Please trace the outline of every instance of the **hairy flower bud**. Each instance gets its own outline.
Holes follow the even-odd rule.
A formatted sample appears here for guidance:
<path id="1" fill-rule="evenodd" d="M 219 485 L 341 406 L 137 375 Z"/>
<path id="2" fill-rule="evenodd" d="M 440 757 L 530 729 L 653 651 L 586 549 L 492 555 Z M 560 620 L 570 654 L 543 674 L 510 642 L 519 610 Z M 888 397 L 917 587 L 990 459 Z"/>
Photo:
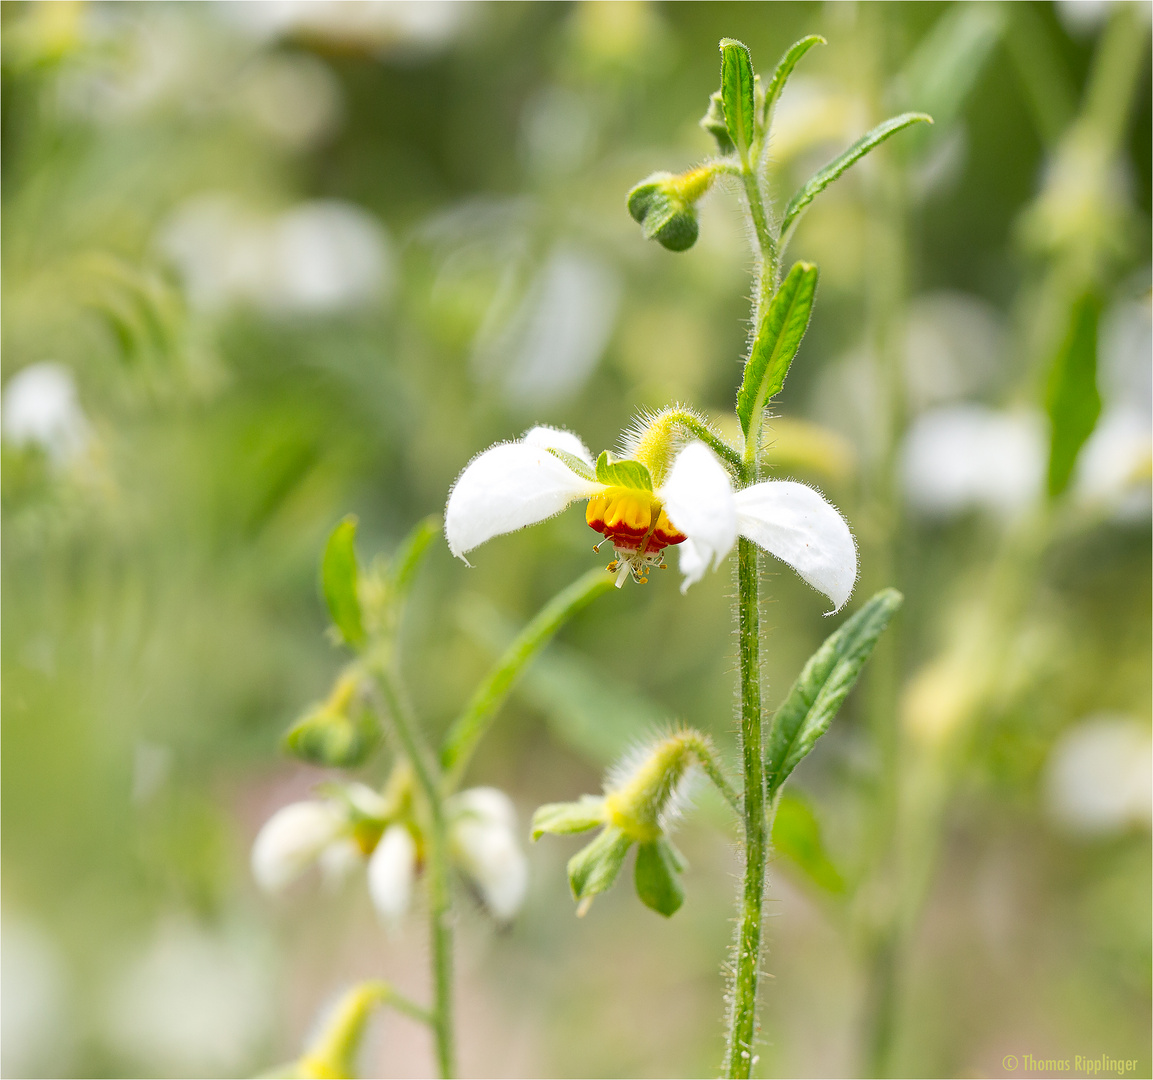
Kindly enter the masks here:
<path id="1" fill-rule="evenodd" d="M 706 165 L 679 175 L 663 172 L 656 172 L 634 187 L 628 194 L 627 204 L 630 215 L 641 225 L 646 238 L 655 239 L 668 249 L 677 252 L 687 250 L 696 242 L 699 232 L 695 203 L 707 190 L 713 180 L 713 170 Z"/>

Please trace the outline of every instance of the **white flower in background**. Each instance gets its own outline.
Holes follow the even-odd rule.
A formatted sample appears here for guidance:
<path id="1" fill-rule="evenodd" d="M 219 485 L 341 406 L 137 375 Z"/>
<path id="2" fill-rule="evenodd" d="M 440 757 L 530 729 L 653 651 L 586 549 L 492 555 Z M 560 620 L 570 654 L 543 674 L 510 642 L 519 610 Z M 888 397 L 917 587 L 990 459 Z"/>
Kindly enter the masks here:
<path id="1" fill-rule="evenodd" d="M 450 839 L 454 860 L 476 887 L 488 911 L 500 922 L 508 922 L 518 913 L 525 897 L 528 881 L 527 860 L 516 838 L 516 811 L 509 797 L 494 787 L 468 789 L 453 797 L 448 805 Z"/>
<path id="2" fill-rule="evenodd" d="M 445 513 L 445 533 L 451 552 L 459 558 L 491 538 L 548 519 L 579 499 L 587 499 L 586 522 L 614 545 L 616 557 L 609 569 L 618 573 L 618 587 L 630 572 L 636 581 L 646 581 L 649 568 L 663 564 L 664 548 L 681 544 L 682 591 L 702 578 L 709 565 L 718 566 L 741 534 L 788 564 L 840 609 L 850 596 L 857 574 L 857 553 L 851 533 L 840 513 L 813 488 L 791 481 L 766 481 L 735 492 L 728 472 L 704 442 L 692 441 L 675 452 L 670 439 L 652 440 L 659 416 L 627 439 L 632 458 L 611 463 L 605 453 L 596 463 L 583 443 L 570 432 L 536 426 L 518 441 L 498 444 L 481 453 L 465 468 L 450 493 Z"/>
<path id="3" fill-rule="evenodd" d="M 1025 508 L 1041 496 L 1046 459 L 1045 427 L 1040 415 L 1030 412 L 1001 412 L 977 404 L 962 404 L 926 411 L 913 422 L 902 448 L 902 481 L 907 498 L 914 508 L 926 514 L 945 516 L 973 509 L 984 509 L 1007 515 Z"/>
<path id="4" fill-rule="evenodd" d="M 345 830 L 346 820 L 337 807 L 328 802 L 302 801 L 282 807 L 265 823 L 255 841 L 251 856 L 252 873 L 260 886 L 268 892 L 276 892 L 285 888 L 319 858 L 326 848 L 340 839 Z"/>
<path id="5" fill-rule="evenodd" d="M 370 896 L 380 918 L 389 928 L 395 928 L 409 910 L 418 863 L 418 852 L 415 840 L 409 828 L 402 824 L 393 824 L 385 829 L 369 861 L 367 876 Z"/>
<path id="6" fill-rule="evenodd" d="M 78 1029 L 71 1007 L 71 977 L 65 957 L 52 937 L 39 926 L 7 911 L 3 919 L 2 947 L 0 951 L 0 991 L 4 1004 L 0 1019 L 0 1069 L 5 1077 L 70 1075 L 70 1059 L 75 1052 L 75 1034 Z"/>
<path id="7" fill-rule="evenodd" d="M 325 315 L 360 308 L 386 296 L 391 283 L 391 255 L 387 236 L 378 221 L 359 207 L 335 200 L 307 201 L 278 216 L 263 216 L 245 210 L 228 196 L 208 195 L 195 198 L 179 208 L 161 232 L 158 244 L 179 270 L 192 303 L 204 310 L 217 310 L 236 303 L 251 304 L 273 315 Z"/>
<path id="8" fill-rule="evenodd" d="M 88 423 L 78 402 L 75 381 L 67 366 L 47 360 L 27 366 L 12 377 L 4 388 L 0 419 L 4 439 L 17 446 L 37 445 L 43 449 L 54 464 L 60 465 L 76 458 L 86 447 L 89 437 Z"/>
<path id="9" fill-rule="evenodd" d="M 1148 726 L 1124 715 L 1099 714 L 1086 718 L 1061 735 L 1052 750 L 1045 770 L 1045 793 L 1047 809 L 1055 821 L 1072 832 L 1087 835 L 1100 835 L 1117 832 L 1133 826 L 1149 827 L 1153 819 L 1153 745 Z"/>

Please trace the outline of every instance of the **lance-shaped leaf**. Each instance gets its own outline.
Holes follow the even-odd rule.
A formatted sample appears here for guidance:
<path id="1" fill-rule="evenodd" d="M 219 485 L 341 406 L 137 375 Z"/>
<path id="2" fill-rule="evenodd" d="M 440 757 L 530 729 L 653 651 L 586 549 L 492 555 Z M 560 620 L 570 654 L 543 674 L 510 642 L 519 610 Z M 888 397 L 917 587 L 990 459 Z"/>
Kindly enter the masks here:
<path id="1" fill-rule="evenodd" d="M 358 593 L 358 566 L 354 547 L 357 519 L 354 515 L 349 515 L 338 524 L 327 541 L 321 564 L 321 581 L 322 589 L 332 620 L 346 643 L 358 647 L 364 643 L 365 635 Z"/>
<path id="2" fill-rule="evenodd" d="M 914 124 L 922 122 L 933 123 L 932 118 L 924 113 L 908 112 L 889 119 L 871 130 L 840 155 L 817 172 L 796 192 L 785 209 L 780 228 L 782 246 L 800 215 L 816 196 L 838 178 L 849 168 L 872 150 L 898 132 Z"/>
<path id="3" fill-rule="evenodd" d="M 745 367 L 743 381 L 737 397 L 737 411 L 744 434 L 748 436 L 766 403 L 781 390 L 790 365 L 797 352 L 808 325 L 814 300 L 818 277 L 817 266 L 799 261 L 792 268 L 770 303 L 763 317 Z"/>
<path id="4" fill-rule="evenodd" d="M 755 138 L 755 123 L 756 117 L 754 75 L 749 50 L 744 44 L 733 39 L 725 38 L 719 43 L 722 56 L 721 75 L 721 97 L 726 123 L 730 138 L 743 160 L 747 158 L 748 152 Z"/>
<path id="5" fill-rule="evenodd" d="M 809 660 L 773 719 L 765 756 L 766 793 L 771 798 L 828 727 L 859 675 L 882 633 L 904 600 L 896 589 L 885 589 L 875 595 L 851 618 L 829 637 Z"/>
<path id="6" fill-rule="evenodd" d="M 627 487 L 635 489 L 653 491 L 653 486 L 651 476 L 648 469 L 640 462 L 632 460 L 610 462 L 608 452 L 604 450 L 596 461 L 596 479 L 602 484 Z"/>
<path id="7" fill-rule="evenodd" d="M 1051 424 L 1050 447 L 1048 467 L 1048 490 L 1050 497 L 1056 497 L 1067 488 L 1079 452 L 1093 431 L 1101 410 L 1101 400 L 1096 383 L 1097 344 L 1100 303 L 1096 296 L 1087 292 L 1072 305 L 1065 337 L 1054 358 L 1047 387 L 1046 406 Z"/>
<path id="8" fill-rule="evenodd" d="M 673 915 L 683 903 L 684 891 L 678 876 L 683 869 L 683 861 L 673 847 L 663 836 L 653 842 L 639 845 L 635 867 L 635 885 L 638 896 L 646 906 L 667 917 Z"/>
<path id="9" fill-rule="evenodd" d="M 788 78 L 799 61 L 809 49 L 818 44 L 826 44 L 826 39 L 819 35 L 809 35 L 793 44 L 780 59 L 766 90 L 763 108 L 763 122 L 767 130 L 771 122 L 773 110 Z"/>
<path id="10" fill-rule="evenodd" d="M 825 849 L 819 823 L 809 802 L 797 793 L 790 792 L 781 794 L 773 821 L 772 837 L 774 850 L 787 859 L 817 888 L 832 895 L 844 894 L 846 888 L 845 879 Z"/>

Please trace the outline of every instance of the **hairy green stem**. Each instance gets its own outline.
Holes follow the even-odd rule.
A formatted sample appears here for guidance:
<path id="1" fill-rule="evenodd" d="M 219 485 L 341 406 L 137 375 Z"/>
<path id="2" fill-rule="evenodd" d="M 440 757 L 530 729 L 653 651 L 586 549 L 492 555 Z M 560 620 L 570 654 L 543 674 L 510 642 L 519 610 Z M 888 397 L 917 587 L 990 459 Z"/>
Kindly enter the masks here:
<path id="1" fill-rule="evenodd" d="M 467 706 L 446 735 L 441 752 L 442 782 L 444 792 L 449 793 L 460 783 L 475 748 L 488 729 L 516 681 L 527 665 L 565 623 L 598 596 L 612 588 L 615 579 L 602 568 L 588 572 L 549 601 L 508 647 L 484 681 L 480 684 Z"/>
<path id="2" fill-rule="evenodd" d="M 765 804 L 759 645 L 759 571 L 757 546 L 743 537 L 738 540 L 738 603 L 742 749 L 744 774 L 743 818 L 744 822 L 745 868 L 733 979 L 732 998 L 726 1058 L 726 1076 L 733 1078 L 750 1077 L 756 1031 L 756 1015 L 761 946 L 761 930 L 768 837 Z"/>
<path id="3" fill-rule="evenodd" d="M 411 762 L 428 811 L 429 821 L 428 881 L 435 1004 L 432 1021 L 438 1065 L 442 1078 L 455 1075 L 455 1057 L 452 992 L 453 942 L 447 832 L 440 783 L 418 730 L 412 711 L 387 662 L 373 664 L 378 685 L 405 753 Z"/>

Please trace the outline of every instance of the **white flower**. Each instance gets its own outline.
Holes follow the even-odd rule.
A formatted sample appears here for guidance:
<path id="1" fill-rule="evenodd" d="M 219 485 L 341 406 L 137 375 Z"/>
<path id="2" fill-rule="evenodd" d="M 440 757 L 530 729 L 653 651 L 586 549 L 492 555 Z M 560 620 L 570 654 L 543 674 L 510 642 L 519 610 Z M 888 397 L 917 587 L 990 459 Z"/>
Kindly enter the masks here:
<path id="1" fill-rule="evenodd" d="M 298 877 L 327 847 L 338 839 L 345 827 L 345 819 L 336 807 L 326 802 L 307 801 L 289 804 L 277 811 L 263 826 L 254 843 L 251 859 L 253 873 L 259 885 L 268 892 L 280 891 Z"/>
<path id="2" fill-rule="evenodd" d="M 455 861 L 476 886 L 487 909 L 499 922 L 509 922 L 518 912 L 526 896 L 528 878 L 527 861 L 516 839 L 516 816 L 512 801 L 502 792 L 490 786 L 463 791 L 449 800 L 450 840 Z"/>
<path id="3" fill-rule="evenodd" d="M 417 847 L 411 832 L 405 825 L 394 824 L 385 829 L 369 861 L 368 868 L 368 885 L 370 896 L 380 918 L 389 928 L 394 928 L 407 912 L 410 905 L 417 866 Z"/>
<path id="4" fill-rule="evenodd" d="M 610 462 L 605 454 L 597 462 L 573 433 L 537 426 L 518 441 L 498 444 L 478 455 L 460 475 L 450 494 L 445 515 L 445 533 L 451 552 L 461 558 L 487 540 L 554 516 L 578 499 L 589 499 L 585 521 L 614 544 L 619 587 L 629 571 L 637 581 L 645 581 L 648 568 L 663 563 L 663 548 L 682 544 L 683 591 L 702 577 L 710 563 L 716 568 L 732 548 L 738 535 L 745 536 L 794 568 L 804 580 L 830 598 L 838 610 L 850 596 L 857 572 L 856 548 L 848 526 L 837 510 L 813 489 L 793 481 L 766 481 L 735 492 L 728 472 L 704 442 L 692 441 L 679 450 L 668 469 L 650 468 L 639 461 Z M 633 440 L 635 448 L 646 442 L 643 434 Z M 667 446 L 655 452 L 655 467 Z"/>
<path id="5" fill-rule="evenodd" d="M 88 442 L 89 430 L 87 421 L 77 399 L 76 387 L 71 371 L 63 364 L 47 361 L 28 365 L 12 377 L 4 388 L 2 418 L 4 438 L 15 446 L 40 445 L 55 465 L 60 465 L 77 457 Z"/>

